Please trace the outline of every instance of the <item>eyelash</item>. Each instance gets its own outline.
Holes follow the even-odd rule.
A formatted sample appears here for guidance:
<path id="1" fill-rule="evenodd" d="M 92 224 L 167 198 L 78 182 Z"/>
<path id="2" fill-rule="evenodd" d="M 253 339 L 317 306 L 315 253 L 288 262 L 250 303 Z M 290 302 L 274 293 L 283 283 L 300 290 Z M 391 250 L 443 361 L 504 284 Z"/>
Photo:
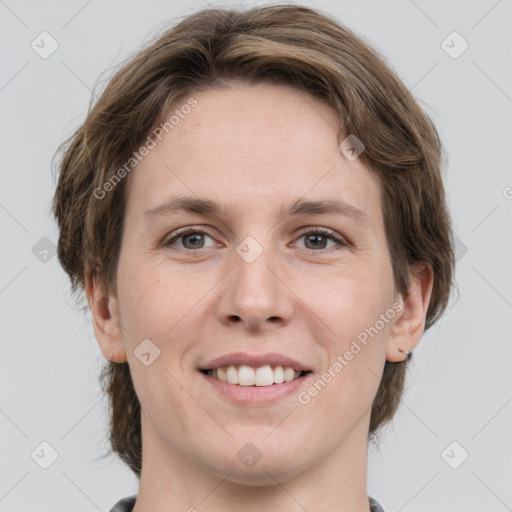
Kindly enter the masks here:
<path id="1" fill-rule="evenodd" d="M 177 231 L 174 236 L 163 243 L 163 246 L 174 252 L 198 252 L 192 249 L 171 248 L 173 243 L 180 238 L 188 234 L 202 233 L 211 237 L 206 229 L 202 227 L 195 227 L 191 227 L 183 228 Z M 312 228 L 305 228 L 309 230 L 301 232 L 298 239 L 310 234 L 320 234 L 337 243 L 341 246 L 346 247 L 350 245 L 347 240 L 341 237 L 335 232 L 327 228 L 314 227 Z M 315 252 L 320 252 L 328 250 L 326 249 L 321 249 L 317 250 L 313 249 L 305 249 Z"/>

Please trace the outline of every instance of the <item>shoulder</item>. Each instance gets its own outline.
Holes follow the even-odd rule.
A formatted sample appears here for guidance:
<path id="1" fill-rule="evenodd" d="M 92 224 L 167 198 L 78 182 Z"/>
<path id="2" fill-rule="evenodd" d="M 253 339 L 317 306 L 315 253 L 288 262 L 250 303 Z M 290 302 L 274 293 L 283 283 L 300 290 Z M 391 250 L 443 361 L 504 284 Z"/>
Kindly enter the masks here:
<path id="1" fill-rule="evenodd" d="M 371 497 L 369 497 L 369 501 L 370 507 L 371 512 L 385 512 L 381 505 L 373 498 Z"/>
<path id="2" fill-rule="evenodd" d="M 128 497 L 119 500 L 109 512 L 131 512 L 134 506 L 137 496 L 136 494 L 132 496 Z M 376 500 L 369 496 L 369 501 L 371 512 L 384 512 L 384 510 L 380 504 Z"/>
<path id="3" fill-rule="evenodd" d="M 138 495 L 132 495 L 134 496 L 127 497 L 120 500 L 119 500 L 109 512 L 131 512 L 134 506 L 137 496 Z"/>

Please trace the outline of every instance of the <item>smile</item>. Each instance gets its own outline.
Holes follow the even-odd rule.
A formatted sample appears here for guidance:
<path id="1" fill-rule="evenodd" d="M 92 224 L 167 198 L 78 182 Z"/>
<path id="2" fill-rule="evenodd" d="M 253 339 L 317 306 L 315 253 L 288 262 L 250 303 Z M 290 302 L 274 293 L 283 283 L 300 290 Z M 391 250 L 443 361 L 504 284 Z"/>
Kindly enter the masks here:
<path id="1" fill-rule="evenodd" d="M 277 366 L 266 365 L 255 367 L 244 365 L 234 365 L 229 365 L 216 368 L 203 370 L 204 373 L 222 382 L 240 386 L 254 386 L 265 387 L 290 382 L 310 372 L 304 371 L 299 371 L 290 366 L 275 365 Z"/>

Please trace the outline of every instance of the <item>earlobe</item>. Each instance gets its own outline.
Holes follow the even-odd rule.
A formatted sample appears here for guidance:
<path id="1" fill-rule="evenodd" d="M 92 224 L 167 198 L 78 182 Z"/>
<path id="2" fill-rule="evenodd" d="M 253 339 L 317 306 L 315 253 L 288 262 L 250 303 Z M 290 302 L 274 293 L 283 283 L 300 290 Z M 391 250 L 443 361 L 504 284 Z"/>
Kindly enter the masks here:
<path id="1" fill-rule="evenodd" d="M 424 331 L 426 316 L 431 296 L 433 284 L 433 272 L 430 265 L 420 264 L 416 264 L 410 274 L 410 285 L 408 294 L 404 296 L 400 293 L 397 301 L 401 306 L 401 313 L 398 314 L 392 325 L 390 332 L 386 354 L 386 360 L 392 362 L 400 362 L 406 359 L 419 342 Z"/>
<path id="2" fill-rule="evenodd" d="M 126 354 L 121 332 L 117 300 L 113 295 L 107 296 L 105 289 L 104 284 L 100 278 L 98 272 L 87 267 L 86 278 L 86 295 L 90 308 L 92 319 L 93 327 L 96 339 L 105 358 L 114 362 L 127 362 Z"/>

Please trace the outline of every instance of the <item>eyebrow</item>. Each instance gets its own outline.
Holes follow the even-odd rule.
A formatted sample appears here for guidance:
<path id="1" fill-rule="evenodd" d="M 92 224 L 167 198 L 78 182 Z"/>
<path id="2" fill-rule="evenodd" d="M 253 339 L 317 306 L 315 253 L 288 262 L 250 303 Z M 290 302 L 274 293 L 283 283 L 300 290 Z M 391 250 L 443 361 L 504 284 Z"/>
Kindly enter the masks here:
<path id="1" fill-rule="evenodd" d="M 354 219 L 363 226 L 370 227 L 370 222 L 368 216 L 361 210 L 339 198 L 329 198 L 318 200 L 307 200 L 299 198 L 291 202 L 289 205 L 281 204 L 277 214 L 278 218 L 311 214 L 336 214 Z M 205 215 L 220 216 L 227 218 L 232 217 L 234 213 L 232 208 L 210 199 L 190 196 L 175 196 L 168 199 L 163 203 L 146 211 L 143 215 L 143 219 L 151 219 L 164 216 L 168 216 L 176 213 L 183 212 L 193 213 Z"/>

